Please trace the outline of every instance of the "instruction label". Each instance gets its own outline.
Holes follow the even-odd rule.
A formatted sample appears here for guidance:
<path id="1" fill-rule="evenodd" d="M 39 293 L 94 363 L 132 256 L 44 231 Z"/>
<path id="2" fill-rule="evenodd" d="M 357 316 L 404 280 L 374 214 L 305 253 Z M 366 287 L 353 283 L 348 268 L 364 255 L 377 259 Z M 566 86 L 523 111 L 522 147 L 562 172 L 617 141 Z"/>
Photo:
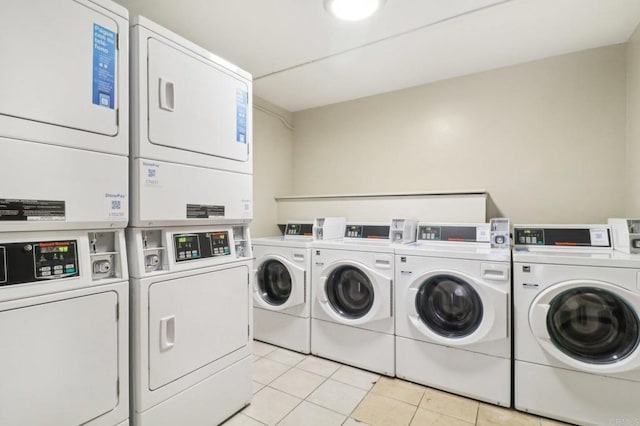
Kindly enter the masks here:
<path id="1" fill-rule="evenodd" d="M 0 221 L 64 221 L 66 217 L 65 214 L 65 201 L 35 200 L 5 199 L 0 199 Z"/>
<path id="2" fill-rule="evenodd" d="M 225 206 L 221 205 L 209 205 L 191 204 L 187 204 L 187 219 L 206 219 L 212 217 L 224 217 L 225 213 Z"/>
<path id="3" fill-rule="evenodd" d="M 106 28 L 94 23 L 93 32 L 93 104 L 112 109 L 115 108 L 114 102 L 115 94 L 115 72 L 116 50 L 116 33 Z"/>
<path id="4" fill-rule="evenodd" d="M 248 96 L 248 91 L 241 89 L 236 89 L 236 142 L 246 144 L 247 142 L 246 138 L 247 130 L 247 118 Z"/>

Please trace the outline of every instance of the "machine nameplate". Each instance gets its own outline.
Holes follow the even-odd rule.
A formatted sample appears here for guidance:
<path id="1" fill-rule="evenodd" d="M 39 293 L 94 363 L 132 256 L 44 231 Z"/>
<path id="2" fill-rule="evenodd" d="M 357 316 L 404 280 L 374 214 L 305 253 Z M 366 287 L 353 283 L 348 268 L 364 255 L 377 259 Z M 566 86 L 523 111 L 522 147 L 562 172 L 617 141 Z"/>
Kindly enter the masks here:
<path id="1" fill-rule="evenodd" d="M 0 199 L 0 221 L 65 221 L 65 201 L 37 200 L 8 199 Z"/>
<path id="2" fill-rule="evenodd" d="M 187 212 L 186 214 L 188 219 L 207 219 L 211 217 L 225 217 L 225 205 L 211 205 L 191 204 L 187 204 Z"/>

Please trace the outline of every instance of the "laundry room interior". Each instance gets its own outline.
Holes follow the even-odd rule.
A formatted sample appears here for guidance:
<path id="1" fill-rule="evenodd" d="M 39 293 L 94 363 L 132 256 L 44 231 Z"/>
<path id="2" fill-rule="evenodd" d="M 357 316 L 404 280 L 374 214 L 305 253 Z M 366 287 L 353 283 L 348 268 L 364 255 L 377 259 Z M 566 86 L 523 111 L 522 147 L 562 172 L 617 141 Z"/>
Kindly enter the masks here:
<path id="1" fill-rule="evenodd" d="M 349 426 L 492 425 L 640 425 L 640 172 L 640 1 L 636 0 L 258 0 L 0 0 L 0 181 L 0 421 L 0 425 L 168 426 L 173 425 L 345 425 Z"/>

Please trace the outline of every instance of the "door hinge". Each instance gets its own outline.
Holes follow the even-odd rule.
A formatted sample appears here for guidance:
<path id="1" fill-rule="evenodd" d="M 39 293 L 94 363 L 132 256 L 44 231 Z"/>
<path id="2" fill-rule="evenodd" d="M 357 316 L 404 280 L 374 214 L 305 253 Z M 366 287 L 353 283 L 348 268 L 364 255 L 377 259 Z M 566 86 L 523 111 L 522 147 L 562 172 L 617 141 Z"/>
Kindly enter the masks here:
<path id="1" fill-rule="evenodd" d="M 119 33 L 116 33 L 116 50 L 120 50 L 120 40 Z"/>
<path id="2" fill-rule="evenodd" d="M 120 317 L 120 313 L 119 308 L 120 304 L 118 302 L 116 305 L 116 321 L 119 321 Z"/>
<path id="3" fill-rule="evenodd" d="M 391 280 L 390 283 L 390 314 L 393 318 L 394 299 L 394 293 L 393 284 L 393 280 Z"/>
<path id="4" fill-rule="evenodd" d="M 250 325 L 248 325 L 247 328 L 247 337 L 250 337 Z"/>
<path id="5" fill-rule="evenodd" d="M 304 303 L 307 303 L 307 272 L 305 269 L 303 276 L 304 287 L 303 290 L 304 290 L 303 297 L 304 295 L 303 299 Z"/>
<path id="6" fill-rule="evenodd" d="M 120 395 L 120 380 L 118 377 L 116 384 L 116 389 L 117 387 L 116 391 L 118 398 Z"/>

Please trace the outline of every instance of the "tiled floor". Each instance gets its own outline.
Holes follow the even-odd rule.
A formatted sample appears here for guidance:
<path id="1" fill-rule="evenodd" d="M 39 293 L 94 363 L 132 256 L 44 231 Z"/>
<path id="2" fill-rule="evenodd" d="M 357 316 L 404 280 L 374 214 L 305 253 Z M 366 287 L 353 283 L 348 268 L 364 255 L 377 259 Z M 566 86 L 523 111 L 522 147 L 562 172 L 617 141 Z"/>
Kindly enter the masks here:
<path id="1" fill-rule="evenodd" d="M 335 425 L 358 426 L 445 425 L 466 426 L 471 425 L 550 426 L 563 424 L 472 400 L 400 380 L 382 376 L 316 357 L 304 355 L 259 342 L 254 342 L 254 361 L 253 365 L 254 395 L 251 405 L 226 422 L 224 426 L 291 425 L 330 426 Z"/>

